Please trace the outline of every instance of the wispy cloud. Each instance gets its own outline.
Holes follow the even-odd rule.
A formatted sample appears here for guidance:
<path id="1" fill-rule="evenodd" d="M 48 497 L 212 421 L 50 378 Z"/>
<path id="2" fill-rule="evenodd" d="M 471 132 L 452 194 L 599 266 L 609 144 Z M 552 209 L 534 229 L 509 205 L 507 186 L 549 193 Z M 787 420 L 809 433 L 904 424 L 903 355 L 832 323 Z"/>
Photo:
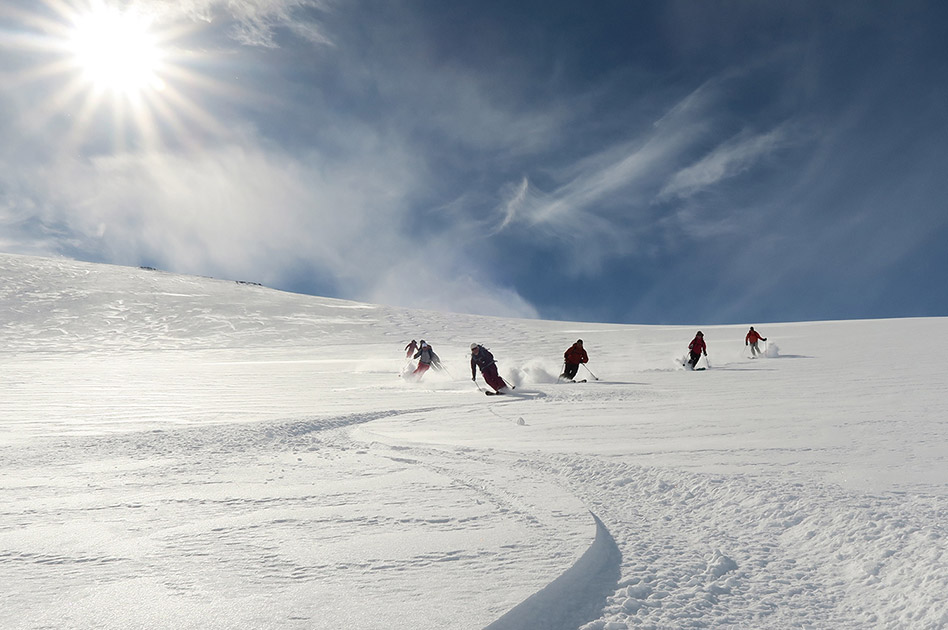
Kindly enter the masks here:
<path id="1" fill-rule="evenodd" d="M 319 44 L 331 44 L 331 39 L 315 16 L 331 9 L 332 0 L 242 0 L 238 2 L 230 0 L 144 0 L 140 4 L 161 18 L 174 21 L 182 18 L 207 22 L 221 19 L 234 21 L 231 32 L 235 40 L 245 45 L 272 48 L 277 46 L 276 34 L 282 28 L 311 42 Z"/>
<path id="2" fill-rule="evenodd" d="M 556 242 L 571 251 L 572 271 L 579 273 L 595 272 L 606 260 L 663 247 L 655 236 L 671 229 L 685 234 L 701 225 L 705 236 L 734 222 L 731 218 L 701 214 L 685 201 L 765 162 L 767 157 L 796 142 L 787 123 L 757 134 L 746 130 L 723 138 L 717 126 L 733 73 L 719 80 L 710 80 L 671 106 L 645 133 L 620 141 L 551 174 L 550 178 L 560 183 L 550 190 L 540 190 L 528 176 L 502 190 L 502 200 L 497 209 L 497 231 L 526 230 Z"/>
<path id="3" fill-rule="evenodd" d="M 698 141 L 706 139 L 709 131 L 709 110 L 718 98 L 717 91 L 706 84 L 672 107 L 644 136 L 625 140 L 586 157 L 551 175 L 561 183 L 550 191 L 541 191 L 525 177 L 518 186 L 510 185 L 498 210 L 501 216 L 497 230 L 522 228 L 541 231 L 549 237 L 585 250 L 583 259 L 595 266 L 599 261 L 636 245 L 637 235 L 644 229 L 652 226 L 652 206 L 669 177 L 690 154 Z M 587 247 L 590 242 L 596 242 L 596 248 Z"/>
<path id="4" fill-rule="evenodd" d="M 518 185 L 510 187 L 510 191 L 505 196 L 507 198 L 503 205 L 503 219 L 500 225 L 493 231 L 496 233 L 501 231 L 515 220 L 517 213 L 524 205 L 528 198 L 528 194 L 530 189 L 530 182 L 525 176 Z"/>
<path id="5" fill-rule="evenodd" d="M 735 176 L 756 166 L 769 155 L 787 145 L 790 140 L 786 128 L 780 127 L 757 135 L 745 131 L 718 146 L 699 160 L 675 173 L 659 194 L 660 198 L 691 196 L 721 181 Z"/>

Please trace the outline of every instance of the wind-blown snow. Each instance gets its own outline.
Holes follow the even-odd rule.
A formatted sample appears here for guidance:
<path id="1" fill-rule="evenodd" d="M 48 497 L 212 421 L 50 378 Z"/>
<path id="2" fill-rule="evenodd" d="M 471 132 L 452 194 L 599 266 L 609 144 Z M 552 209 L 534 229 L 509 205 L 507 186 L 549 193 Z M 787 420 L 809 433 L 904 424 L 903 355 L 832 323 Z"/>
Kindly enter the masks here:
<path id="1" fill-rule="evenodd" d="M 935 344 L 948 333 L 948 318 L 754 325 L 769 339 L 764 358 L 751 360 L 742 343 L 747 326 L 704 326 L 711 369 L 691 373 L 677 362 L 697 328 L 513 320 L 407 310 L 276 292 L 254 285 L 69 261 L 0 255 L 0 581 L 4 586 L 1 628 L 452 628 L 621 630 L 627 628 L 942 628 L 948 626 L 948 480 L 948 372 Z M 470 382 L 469 345 L 474 340 L 490 348 L 517 395 L 487 398 Z M 398 376 L 406 362 L 403 348 L 411 338 L 430 341 L 448 369 L 411 384 Z M 581 336 L 591 357 L 586 384 L 556 384 L 564 349 Z"/>

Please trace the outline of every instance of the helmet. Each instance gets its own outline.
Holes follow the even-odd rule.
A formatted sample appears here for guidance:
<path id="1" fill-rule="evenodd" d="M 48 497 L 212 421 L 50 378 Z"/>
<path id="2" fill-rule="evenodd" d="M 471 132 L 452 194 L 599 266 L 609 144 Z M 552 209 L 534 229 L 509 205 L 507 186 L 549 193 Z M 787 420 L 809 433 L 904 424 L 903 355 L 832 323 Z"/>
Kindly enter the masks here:
<path id="1" fill-rule="evenodd" d="M 472 343 L 470 347 L 471 350 L 477 349 L 478 345 L 477 343 Z"/>
<path id="2" fill-rule="evenodd" d="M 583 340 L 582 339 L 578 339 L 576 343 L 581 345 L 583 344 Z"/>
<path id="3" fill-rule="evenodd" d="M 697 334 L 697 336 L 699 336 L 703 337 L 703 333 L 700 331 L 698 331 Z"/>

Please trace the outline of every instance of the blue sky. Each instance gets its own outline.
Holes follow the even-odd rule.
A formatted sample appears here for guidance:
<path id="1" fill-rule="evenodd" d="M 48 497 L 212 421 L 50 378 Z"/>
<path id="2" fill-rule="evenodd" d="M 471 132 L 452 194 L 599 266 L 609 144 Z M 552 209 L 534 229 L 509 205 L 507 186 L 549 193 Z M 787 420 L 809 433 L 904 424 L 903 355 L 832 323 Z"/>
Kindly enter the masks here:
<path id="1" fill-rule="evenodd" d="M 77 49 L 76 31 L 88 15 L 108 12 L 102 0 L 12 0 L 0 7 L 0 252 L 52 255 L 252 281 L 287 290 L 382 303 L 498 315 L 619 322 L 696 324 L 948 315 L 948 43 L 948 5 L 938 2 L 540 2 L 421 0 L 155 0 L 111 5 L 136 19 L 160 56 L 145 69 L 128 63 L 134 86 L 110 84 Z M 104 55 L 113 59 L 137 58 L 117 47 Z"/>

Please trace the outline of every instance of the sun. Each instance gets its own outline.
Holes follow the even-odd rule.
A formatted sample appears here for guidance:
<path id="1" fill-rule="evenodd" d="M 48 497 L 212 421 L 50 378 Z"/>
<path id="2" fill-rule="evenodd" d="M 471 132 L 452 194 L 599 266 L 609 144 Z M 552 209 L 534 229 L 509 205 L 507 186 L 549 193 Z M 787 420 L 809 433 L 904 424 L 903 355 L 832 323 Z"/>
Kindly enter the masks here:
<path id="1" fill-rule="evenodd" d="M 155 150 L 171 147 L 196 147 L 208 138 L 228 135 L 230 131 L 207 107 L 256 97 L 226 78 L 219 50 L 201 45 L 210 23 L 196 18 L 178 2 L 145 0 L 28 0 L 32 8 L 13 11 L 14 38 L 0 44 L 0 52 L 5 44 L 16 51 L 18 63 L 11 71 L 1 63 L 0 78 L 9 78 L 7 89 L 31 90 L 35 105 L 23 114 L 22 125 L 29 133 L 43 134 L 49 129 L 59 129 L 58 144 L 63 155 L 85 155 L 136 150 Z M 0 0 L 0 15 L 6 14 L 4 0 Z"/>
<path id="2" fill-rule="evenodd" d="M 163 54 L 154 36 L 150 31 L 148 19 L 131 12 L 123 12 L 113 7 L 99 6 L 94 10 L 76 17 L 69 41 L 69 47 L 76 65 L 86 78 L 98 89 L 133 96 L 147 89 L 164 90 L 165 84 L 160 75 Z"/>

